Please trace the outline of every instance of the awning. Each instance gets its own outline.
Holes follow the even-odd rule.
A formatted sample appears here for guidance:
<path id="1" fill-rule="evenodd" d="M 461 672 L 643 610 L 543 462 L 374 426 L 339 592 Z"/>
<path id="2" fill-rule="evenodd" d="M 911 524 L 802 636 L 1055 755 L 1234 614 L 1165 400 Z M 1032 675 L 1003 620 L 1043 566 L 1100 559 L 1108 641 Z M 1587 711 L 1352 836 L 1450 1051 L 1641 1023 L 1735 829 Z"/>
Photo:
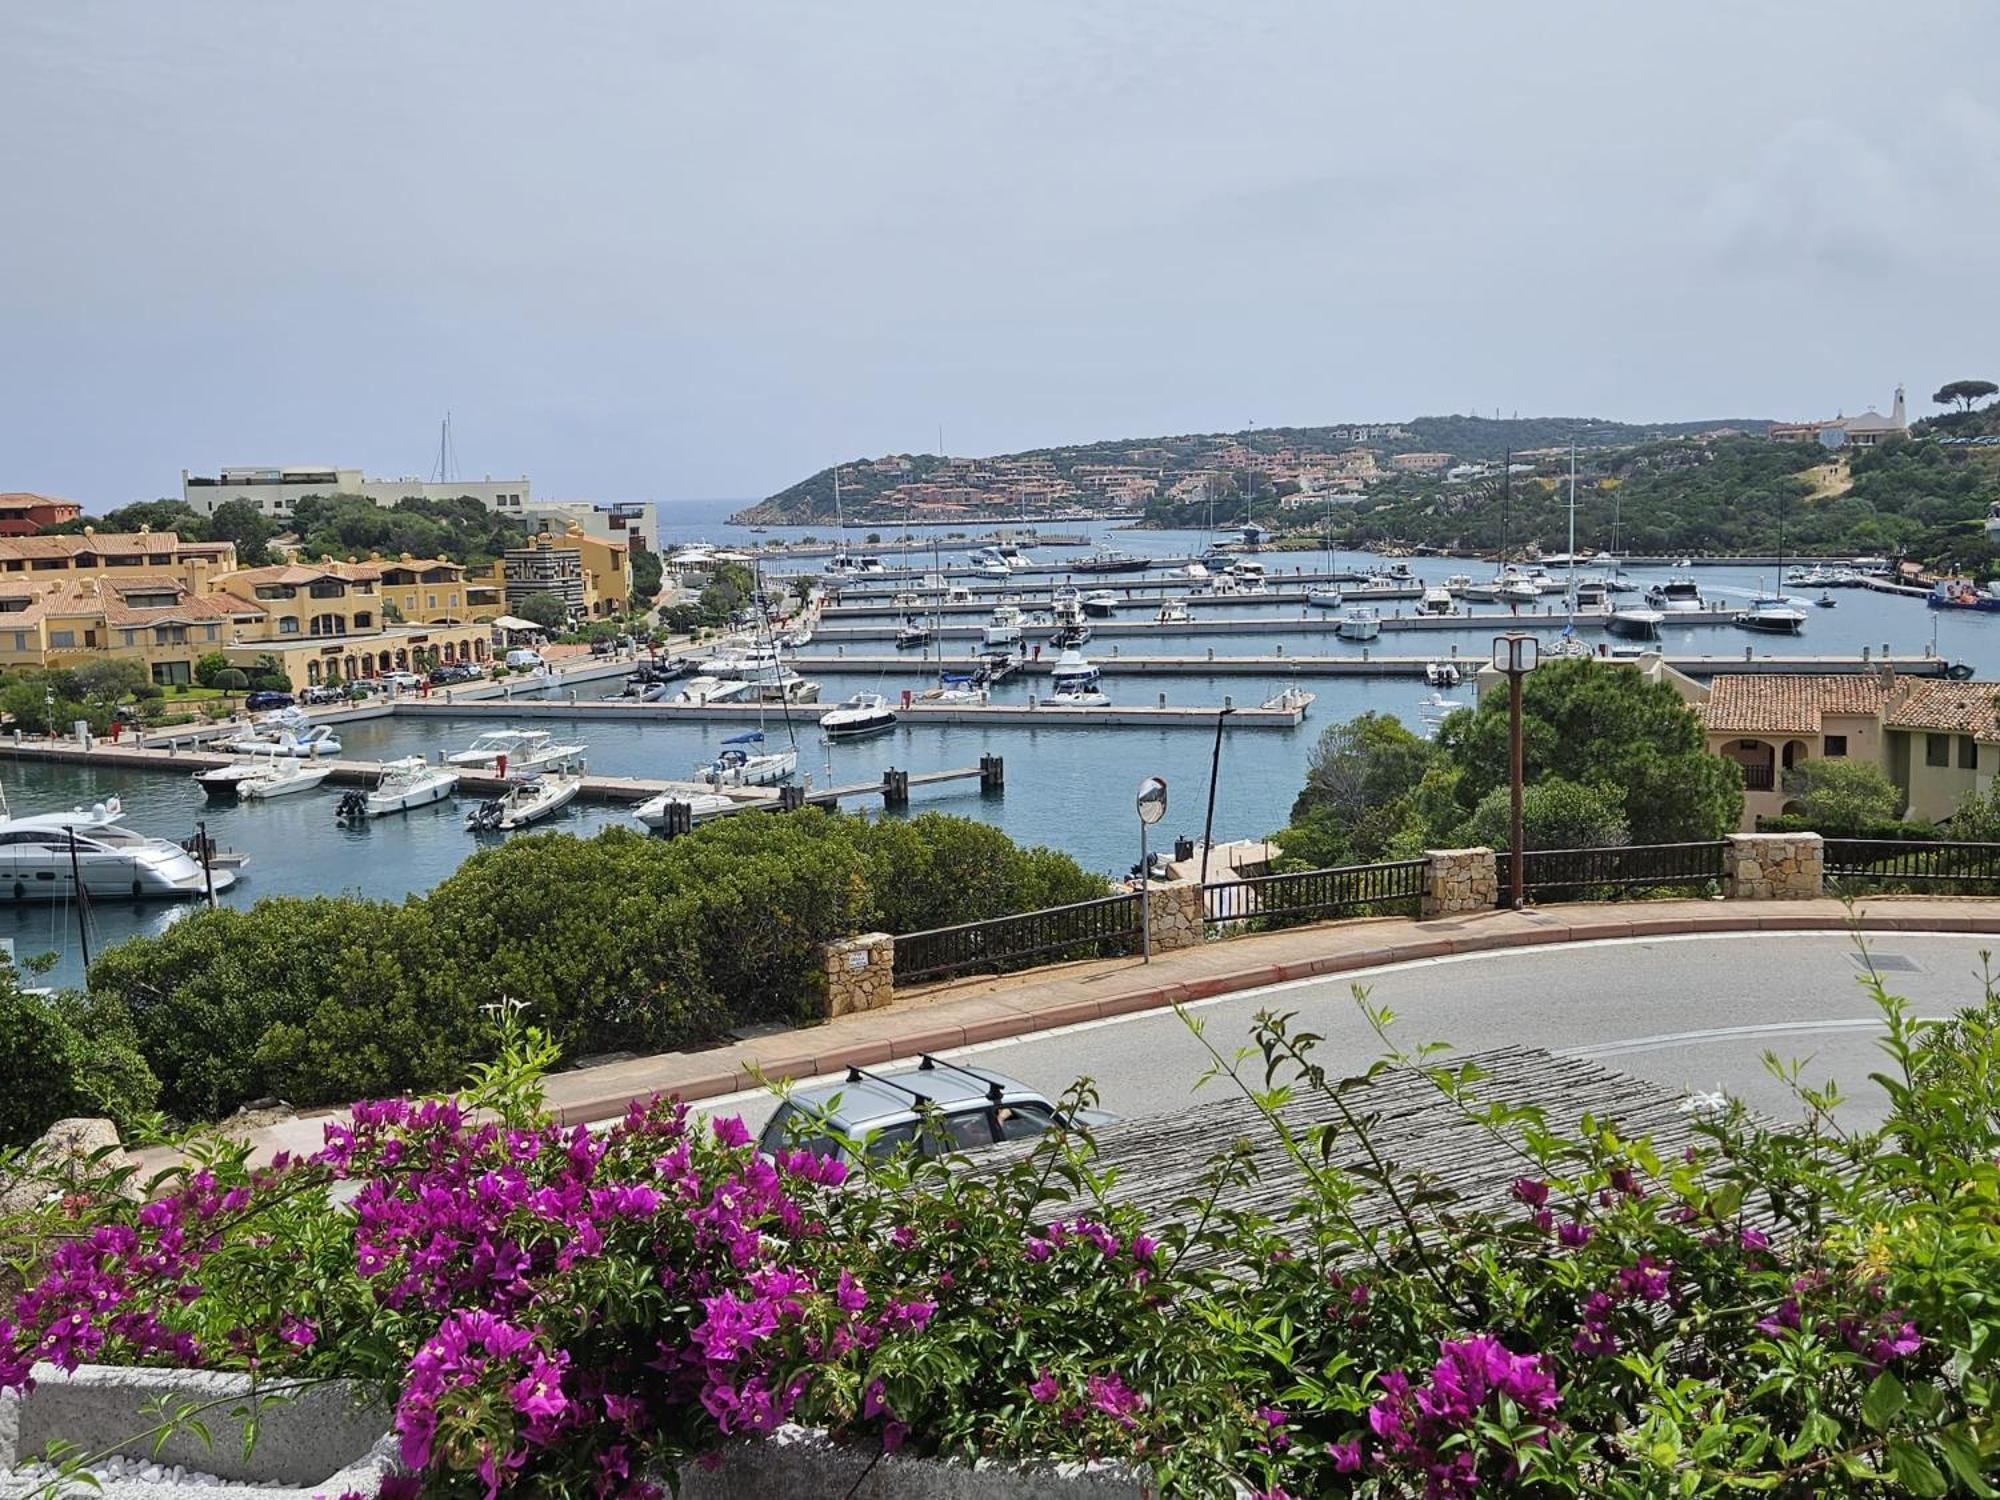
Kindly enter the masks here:
<path id="1" fill-rule="evenodd" d="M 517 617 L 503 615 L 490 622 L 494 627 L 510 631 L 540 630 L 545 628 L 534 622 Z"/>

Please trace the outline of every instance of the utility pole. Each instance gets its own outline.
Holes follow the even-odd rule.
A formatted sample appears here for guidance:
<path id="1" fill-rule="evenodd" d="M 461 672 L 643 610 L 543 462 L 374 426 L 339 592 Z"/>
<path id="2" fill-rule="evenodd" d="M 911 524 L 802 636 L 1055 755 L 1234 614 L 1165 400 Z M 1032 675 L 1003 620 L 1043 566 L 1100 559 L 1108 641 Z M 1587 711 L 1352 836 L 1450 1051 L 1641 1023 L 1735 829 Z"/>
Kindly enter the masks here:
<path id="1" fill-rule="evenodd" d="M 1522 678 L 1538 664 L 1538 643 L 1535 636 L 1515 633 L 1493 638 L 1493 668 L 1507 675 L 1509 687 L 1510 860 L 1509 873 L 1509 905 L 1518 910 L 1524 903 L 1524 849 L 1523 816 L 1524 762 L 1522 736 Z"/>

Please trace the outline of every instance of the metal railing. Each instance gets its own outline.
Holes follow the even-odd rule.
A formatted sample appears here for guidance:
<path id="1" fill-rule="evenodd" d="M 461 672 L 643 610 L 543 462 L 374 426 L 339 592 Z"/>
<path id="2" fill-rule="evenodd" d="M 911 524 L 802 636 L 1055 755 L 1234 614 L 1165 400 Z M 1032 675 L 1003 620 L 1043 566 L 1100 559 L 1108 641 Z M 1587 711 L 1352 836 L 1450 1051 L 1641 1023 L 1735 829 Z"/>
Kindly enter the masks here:
<path id="1" fill-rule="evenodd" d="M 1745 789 L 1753 791 L 1768 791 L 1773 789 L 1775 784 L 1774 767 L 1767 764 L 1752 765 L 1739 763 L 1741 767 Z"/>
<path id="2" fill-rule="evenodd" d="M 1915 841 L 1855 838 L 1826 838 L 1824 842 L 1824 876 L 1847 890 L 2000 887 L 2000 843 L 1953 841 Z"/>
<path id="3" fill-rule="evenodd" d="M 1641 890 L 1703 888 L 1723 881 L 1724 840 L 1685 843 L 1560 850 L 1531 850 L 1523 852 L 1523 894 L 1542 900 L 1614 900 Z M 1505 905 L 1511 896 L 1511 853 L 1496 853 L 1500 904 Z"/>
<path id="4" fill-rule="evenodd" d="M 1031 964 L 1122 956 L 1138 952 L 1140 937 L 1140 897 L 1133 893 L 1016 915 L 895 936 L 893 981 L 900 984 L 978 972 L 997 973 Z"/>
<path id="5" fill-rule="evenodd" d="M 1337 917 L 1406 912 L 1416 916 L 1425 887 L 1429 861 L 1421 859 L 1251 877 L 1208 885 L 1202 890 L 1205 922 L 1215 925 L 1248 924 L 1270 928 Z"/>

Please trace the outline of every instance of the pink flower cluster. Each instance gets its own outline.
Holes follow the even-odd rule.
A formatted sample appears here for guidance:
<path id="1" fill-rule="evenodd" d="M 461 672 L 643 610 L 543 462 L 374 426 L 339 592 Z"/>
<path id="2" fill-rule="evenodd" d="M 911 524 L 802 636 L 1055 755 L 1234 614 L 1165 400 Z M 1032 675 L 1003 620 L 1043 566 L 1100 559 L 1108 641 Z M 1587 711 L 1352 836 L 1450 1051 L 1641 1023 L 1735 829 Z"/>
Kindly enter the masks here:
<path id="1" fill-rule="evenodd" d="M 1420 1477 L 1426 1496 L 1438 1500 L 1471 1494 L 1477 1488 L 1485 1446 L 1472 1437 L 1476 1418 L 1498 1418 L 1501 1398 L 1510 1401 L 1524 1420 L 1545 1425 L 1552 1423 L 1560 1398 L 1554 1379 L 1543 1367 L 1541 1355 L 1515 1355 L 1490 1334 L 1441 1343 L 1439 1358 L 1424 1384 L 1414 1385 L 1403 1371 L 1392 1371 L 1380 1378 L 1384 1393 L 1369 1410 L 1368 1423 L 1377 1441 L 1377 1461 Z M 1347 1473 L 1360 1466 L 1361 1453 L 1353 1445 L 1341 1445 L 1333 1456 L 1338 1470 Z M 1509 1478 L 1514 1469 L 1510 1458 L 1504 1465 Z"/>

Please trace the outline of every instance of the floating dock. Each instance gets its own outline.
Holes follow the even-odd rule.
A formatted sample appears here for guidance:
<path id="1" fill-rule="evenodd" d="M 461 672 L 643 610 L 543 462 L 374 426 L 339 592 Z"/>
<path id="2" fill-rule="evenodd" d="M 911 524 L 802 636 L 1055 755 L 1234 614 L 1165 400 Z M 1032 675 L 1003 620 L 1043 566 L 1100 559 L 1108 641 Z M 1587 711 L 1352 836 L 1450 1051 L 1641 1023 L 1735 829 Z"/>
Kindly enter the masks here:
<path id="1" fill-rule="evenodd" d="M 1256 676 L 1271 680 L 1289 675 L 1368 678 L 1422 677 L 1429 662 L 1445 661 L 1476 671 L 1487 662 L 1487 653 L 1447 651 L 1431 655 L 1382 654 L 1364 649 L 1350 655 L 1283 654 L 1253 655 L 1126 655 L 1092 652 L 1090 659 L 1110 681 L 1125 676 Z M 1665 664 L 1690 676 L 1707 677 L 1722 674 L 1850 674 L 1892 668 L 1899 676 L 1944 677 L 1951 671 L 1948 661 L 1927 655 L 1756 656 L 1744 654 L 1667 655 Z M 795 660 L 798 670 L 868 674 L 902 671 L 935 673 L 936 667 L 909 655 L 870 654 L 835 657 L 804 655 Z M 1056 663 L 1057 654 L 1045 652 L 1040 659 L 1021 659 L 1016 670 L 1027 676 L 1046 675 Z M 969 670 L 975 663 L 970 660 L 943 663 L 946 671 Z M 1246 718 L 1246 710 L 1237 709 L 1233 721 Z M 1214 714 L 1213 708 L 1194 712 Z"/>
<path id="2" fill-rule="evenodd" d="M 900 724 L 972 727 L 1095 728 L 1198 728 L 1212 731 L 1221 705 L 1071 707 L 1048 704 L 945 704 L 914 701 L 905 706 L 889 695 Z M 682 705 L 617 699 L 579 700 L 575 703 L 534 700 L 448 704 L 435 703 L 401 704 L 396 711 L 416 716 L 483 717 L 525 721 L 633 720 L 668 723 L 762 724 L 769 729 L 783 724 L 786 715 L 778 706 L 737 703 Z M 1291 729 L 1302 723 L 1306 713 L 1298 708 L 1231 707 L 1231 725 L 1240 728 Z M 791 721 L 800 737 L 819 738 L 817 717 L 836 705 L 827 703 L 791 706 Z M 879 665 L 915 665 L 910 658 L 884 658 Z"/>

